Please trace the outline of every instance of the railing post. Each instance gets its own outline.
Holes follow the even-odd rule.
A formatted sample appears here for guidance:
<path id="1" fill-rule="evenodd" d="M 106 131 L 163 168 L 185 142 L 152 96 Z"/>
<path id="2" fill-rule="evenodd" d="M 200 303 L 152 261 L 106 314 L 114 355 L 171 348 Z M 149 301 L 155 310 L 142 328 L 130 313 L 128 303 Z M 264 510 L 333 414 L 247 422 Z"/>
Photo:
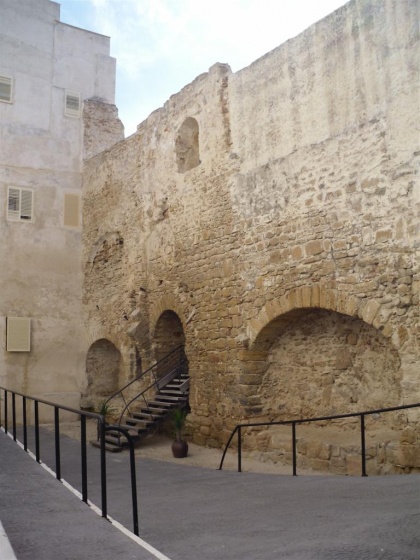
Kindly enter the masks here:
<path id="1" fill-rule="evenodd" d="M 26 400 L 26 396 L 22 398 L 23 418 L 23 432 L 24 446 L 24 450 L 27 451 L 27 419 Z"/>
<path id="2" fill-rule="evenodd" d="M 129 435 L 125 434 L 126 435 L 130 445 L 130 468 L 131 474 L 132 496 L 133 520 L 133 526 L 134 531 L 133 531 L 136 536 L 139 536 L 138 515 L 137 497 L 136 478 L 135 455 L 134 449 L 134 445 L 133 441 Z"/>
<path id="3" fill-rule="evenodd" d="M 296 445 L 296 422 L 292 422 L 292 450 L 293 470 L 293 476 L 297 476 L 297 466 Z"/>
<path id="4" fill-rule="evenodd" d="M 241 427 L 239 424 L 238 429 L 238 472 L 242 472 L 241 465 L 242 461 L 240 460 L 242 459 L 241 454 L 242 441 L 241 440 Z"/>
<path id="5" fill-rule="evenodd" d="M 36 460 L 39 464 L 40 460 L 40 449 L 39 428 L 39 414 L 38 401 L 36 400 L 34 401 L 35 417 L 35 434 L 36 456 Z"/>
<path id="6" fill-rule="evenodd" d="M 16 443 L 16 403 L 15 394 L 16 393 L 12 392 L 12 425 L 13 435 L 13 439 Z"/>
<path id="7" fill-rule="evenodd" d="M 86 503 L 88 498 L 87 487 L 87 460 L 86 437 L 86 417 L 83 415 L 81 415 L 81 461 L 82 483 L 82 501 Z"/>
<path id="8" fill-rule="evenodd" d="M 134 449 L 134 442 L 128 431 L 118 426 L 104 426 L 104 433 L 108 430 L 116 430 L 121 434 L 125 436 L 128 442 L 130 450 L 130 463 L 131 481 L 132 497 L 133 519 L 133 531 L 136 536 L 139 536 L 138 517 L 137 497 L 136 478 L 135 454 Z"/>
<path id="9" fill-rule="evenodd" d="M 61 473 L 60 450 L 60 439 L 59 416 L 59 409 L 56 405 L 54 408 L 55 434 L 55 450 L 56 472 L 56 478 L 61 481 Z"/>
<path id="10" fill-rule="evenodd" d="M 100 436 L 101 446 L 100 450 L 101 466 L 101 491 L 102 513 L 102 517 L 107 519 L 107 499 L 106 476 L 106 461 L 105 438 L 105 419 L 101 416 L 100 425 Z"/>
<path id="11" fill-rule="evenodd" d="M 366 469 L 366 459 L 365 438 L 365 415 L 361 413 L 360 417 L 361 421 L 361 449 L 362 471 L 362 477 L 366 477 L 367 476 Z"/>
<path id="12" fill-rule="evenodd" d="M 5 415 L 4 423 L 5 431 L 6 435 L 8 432 L 8 392 L 9 391 L 5 390 L 5 403 L 4 407 Z"/>

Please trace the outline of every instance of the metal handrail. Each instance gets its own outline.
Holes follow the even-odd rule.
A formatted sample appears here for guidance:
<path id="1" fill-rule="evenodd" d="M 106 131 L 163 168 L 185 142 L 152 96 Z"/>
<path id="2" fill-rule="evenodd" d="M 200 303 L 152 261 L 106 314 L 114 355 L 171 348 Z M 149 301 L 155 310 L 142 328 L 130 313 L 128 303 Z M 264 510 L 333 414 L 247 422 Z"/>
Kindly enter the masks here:
<path id="1" fill-rule="evenodd" d="M 420 407 L 420 403 L 413 403 L 415 404 L 403 405 L 393 407 L 377 409 L 354 413 L 350 413 L 310 418 L 280 421 L 261 422 L 242 424 L 237 424 L 232 432 L 226 445 L 221 460 L 220 465 L 218 470 L 222 470 L 224 458 L 236 432 L 238 433 L 238 472 L 242 472 L 242 439 L 241 432 L 242 428 L 279 425 L 292 425 L 292 454 L 293 476 L 297 476 L 296 430 L 296 425 L 299 424 L 313 422 L 339 419 L 355 417 L 360 417 L 361 452 L 362 472 L 361 476 L 365 477 L 368 476 L 366 472 L 366 459 L 365 436 L 365 416 L 381 413 Z"/>
<path id="2" fill-rule="evenodd" d="M 63 410 L 78 415 L 81 420 L 81 453 L 82 501 L 88 504 L 86 422 L 86 418 L 96 419 L 100 426 L 100 443 L 101 511 L 102 517 L 107 518 L 107 494 L 106 471 L 105 432 L 111 430 L 116 430 L 126 436 L 130 449 L 130 462 L 132 493 L 133 515 L 134 534 L 138 536 L 138 520 L 135 463 L 134 456 L 134 443 L 127 430 L 119 427 L 106 425 L 104 416 L 96 413 L 84 411 L 28 395 L 0 386 L 0 397 L 4 391 L 4 421 L 2 425 L 2 411 L 0 406 L 0 427 L 4 427 L 5 434 L 9 433 L 8 418 L 9 414 L 8 407 L 8 394 L 11 393 L 12 407 L 12 432 L 13 440 L 17 442 L 16 401 L 16 396 L 22 397 L 23 449 L 28 453 L 27 428 L 27 400 L 34 401 L 35 439 L 35 458 L 37 462 L 41 463 L 40 454 L 39 405 L 43 404 L 54 408 L 55 462 L 55 470 L 56 478 L 61 482 L 61 466 L 59 416 L 59 411 Z"/>
<path id="3" fill-rule="evenodd" d="M 159 366 L 164 362 L 168 360 L 168 358 L 177 352 L 180 352 L 181 355 L 185 356 L 183 350 L 185 345 L 180 345 L 156 362 L 150 367 L 138 376 L 129 382 L 117 391 L 110 396 L 105 402 L 105 404 L 109 403 L 111 400 L 121 394 L 122 396 L 122 392 L 130 386 L 144 377 L 148 374 L 152 373 L 156 382 L 157 380 L 153 370 Z"/>
<path id="4" fill-rule="evenodd" d="M 170 377 L 172 374 L 171 380 L 175 379 L 177 376 L 182 374 L 181 366 L 187 362 L 187 358 L 184 356 L 176 366 L 169 372 L 164 373 L 160 378 L 154 381 L 147 387 L 141 391 L 135 396 L 131 398 L 128 403 L 125 403 L 125 406 L 121 413 L 118 422 L 119 426 L 126 411 L 129 410 L 129 406 L 135 401 L 142 398 L 145 403 L 145 407 L 148 408 L 148 401 L 145 396 L 148 391 L 154 387 L 160 390 L 159 381 L 161 379 L 164 377 Z"/>

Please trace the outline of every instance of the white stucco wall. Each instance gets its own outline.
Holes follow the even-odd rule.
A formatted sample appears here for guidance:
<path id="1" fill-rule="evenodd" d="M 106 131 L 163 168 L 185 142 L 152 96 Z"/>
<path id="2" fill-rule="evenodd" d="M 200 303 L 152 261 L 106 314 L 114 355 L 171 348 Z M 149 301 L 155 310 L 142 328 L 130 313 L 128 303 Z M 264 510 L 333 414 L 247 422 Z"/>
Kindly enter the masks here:
<path id="1" fill-rule="evenodd" d="M 79 92 L 82 100 L 96 96 L 113 104 L 115 84 L 115 60 L 109 56 L 110 41 L 107 37 L 60 23 L 60 5 L 48 0 L 2 0 L 0 7 L 0 75 L 13 78 L 13 103 L 0 102 L 0 337 L 0 385 L 78 407 L 81 389 L 85 386 L 85 366 L 86 346 L 82 323 L 81 227 L 63 227 L 64 193 L 81 194 L 81 175 L 83 159 L 83 133 L 82 110 L 79 118 L 64 116 L 65 89 Z M 33 221 L 7 221 L 7 191 L 9 186 L 32 189 L 34 193 Z M 31 318 L 31 352 L 6 352 L 6 320 L 7 316 Z"/>

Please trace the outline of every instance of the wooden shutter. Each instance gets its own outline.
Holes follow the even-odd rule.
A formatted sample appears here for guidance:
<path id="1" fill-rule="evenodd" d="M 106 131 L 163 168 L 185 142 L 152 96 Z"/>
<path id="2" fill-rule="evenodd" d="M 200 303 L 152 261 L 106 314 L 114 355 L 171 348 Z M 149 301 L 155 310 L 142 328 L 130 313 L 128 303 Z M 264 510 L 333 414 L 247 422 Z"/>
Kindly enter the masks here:
<path id="1" fill-rule="evenodd" d="M 76 194 L 65 193 L 64 198 L 64 226 L 73 227 L 79 227 L 79 217 L 80 199 L 80 195 Z"/>
<path id="2" fill-rule="evenodd" d="M 12 101 L 12 78 L 4 76 L 0 76 L 0 101 L 11 103 Z"/>
<path id="3" fill-rule="evenodd" d="M 30 318 L 7 317 L 7 321 L 6 350 L 10 352 L 30 352 Z"/>

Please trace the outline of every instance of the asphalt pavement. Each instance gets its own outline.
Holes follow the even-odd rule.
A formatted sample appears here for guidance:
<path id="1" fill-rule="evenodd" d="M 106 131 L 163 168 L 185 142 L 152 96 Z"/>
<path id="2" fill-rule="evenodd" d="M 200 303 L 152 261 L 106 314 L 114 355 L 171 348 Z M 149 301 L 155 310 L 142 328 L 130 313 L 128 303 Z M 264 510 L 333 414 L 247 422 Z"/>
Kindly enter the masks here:
<path id="1" fill-rule="evenodd" d="M 112 560 L 116 559 L 163 560 L 418 560 L 420 548 L 420 475 L 405 475 L 368 477 L 312 476 L 294 476 L 221 471 L 155 460 L 136 458 L 140 539 L 134 540 L 77 498 L 64 484 L 56 479 L 0 430 L 0 521 L 18 560 Z M 107 455 L 108 514 L 128 530 L 132 530 L 132 519 L 128 453 Z M 69 438 L 61 436 L 62 478 L 77 490 L 81 490 L 80 444 Z M 90 500 L 100 507 L 99 450 L 88 446 L 88 491 Z M 41 460 L 54 470 L 55 460 L 53 435 L 41 432 Z M 9 560 L 3 553 L 7 547 L 0 531 L 0 558 Z"/>

